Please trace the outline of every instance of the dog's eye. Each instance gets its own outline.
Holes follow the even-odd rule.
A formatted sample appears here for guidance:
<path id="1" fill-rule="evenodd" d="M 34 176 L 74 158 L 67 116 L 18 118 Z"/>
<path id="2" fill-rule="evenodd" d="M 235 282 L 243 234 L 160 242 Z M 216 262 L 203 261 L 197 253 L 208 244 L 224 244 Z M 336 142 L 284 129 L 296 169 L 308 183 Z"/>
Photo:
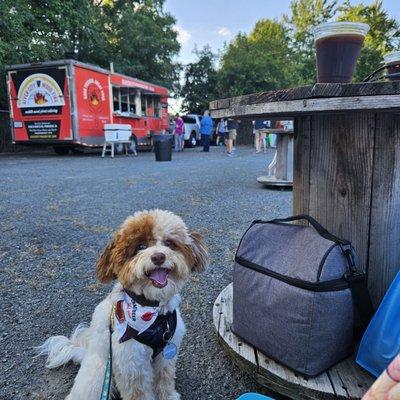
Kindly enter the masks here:
<path id="1" fill-rule="evenodd" d="M 143 243 L 139 244 L 136 248 L 136 252 L 143 250 L 145 250 L 147 247 L 147 245 Z"/>
<path id="2" fill-rule="evenodd" d="M 174 242 L 170 240 L 165 240 L 164 243 L 164 245 L 171 248 L 174 247 Z"/>

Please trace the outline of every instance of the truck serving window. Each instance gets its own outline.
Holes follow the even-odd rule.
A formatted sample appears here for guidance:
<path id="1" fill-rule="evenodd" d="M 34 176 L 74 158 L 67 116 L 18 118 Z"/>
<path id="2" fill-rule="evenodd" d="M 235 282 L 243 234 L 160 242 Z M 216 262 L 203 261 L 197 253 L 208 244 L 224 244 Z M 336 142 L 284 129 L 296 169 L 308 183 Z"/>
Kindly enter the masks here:
<path id="1" fill-rule="evenodd" d="M 120 88 L 120 92 L 121 94 L 120 98 L 121 102 L 121 106 L 120 109 L 122 113 L 127 113 L 128 111 L 128 88 Z"/>
<path id="2" fill-rule="evenodd" d="M 133 115 L 137 115 L 135 97 L 138 89 L 127 87 L 112 87 L 113 97 L 113 112 L 118 114 Z"/>
<path id="3" fill-rule="evenodd" d="M 145 115 L 151 117 L 157 117 L 157 118 L 161 117 L 161 109 L 160 96 L 158 95 L 146 94 L 142 94 L 141 98 L 142 102 L 142 115 Z"/>
<path id="4" fill-rule="evenodd" d="M 142 94 L 141 99 L 141 106 L 142 114 L 143 116 L 147 116 L 147 96 Z"/>

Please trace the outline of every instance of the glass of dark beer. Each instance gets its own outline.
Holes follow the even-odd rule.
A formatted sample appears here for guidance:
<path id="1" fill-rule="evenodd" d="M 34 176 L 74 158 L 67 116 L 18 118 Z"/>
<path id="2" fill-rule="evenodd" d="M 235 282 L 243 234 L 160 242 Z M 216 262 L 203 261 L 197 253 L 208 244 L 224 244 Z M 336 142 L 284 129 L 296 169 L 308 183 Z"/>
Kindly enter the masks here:
<path id="1" fill-rule="evenodd" d="M 387 78 L 390 80 L 400 80 L 400 51 L 395 51 L 397 52 L 390 53 L 384 56 L 384 60 L 387 72 Z"/>
<path id="2" fill-rule="evenodd" d="M 351 82 L 355 69 L 356 64 L 365 36 L 369 30 L 369 25 L 364 23 L 348 22 L 333 22 L 319 25 L 314 28 L 314 35 L 316 47 L 317 63 L 317 83 L 347 83 Z"/>

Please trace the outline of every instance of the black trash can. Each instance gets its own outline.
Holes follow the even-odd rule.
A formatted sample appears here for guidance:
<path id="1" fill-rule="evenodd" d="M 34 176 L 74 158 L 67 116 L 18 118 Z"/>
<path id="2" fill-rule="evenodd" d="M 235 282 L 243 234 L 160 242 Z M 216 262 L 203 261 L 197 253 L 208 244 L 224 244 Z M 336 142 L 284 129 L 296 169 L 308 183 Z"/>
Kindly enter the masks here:
<path id="1" fill-rule="evenodd" d="M 154 136 L 153 134 L 153 139 L 155 154 L 156 161 L 171 161 L 172 157 L 173 135 L 169 134 L 155 134 Z"/>

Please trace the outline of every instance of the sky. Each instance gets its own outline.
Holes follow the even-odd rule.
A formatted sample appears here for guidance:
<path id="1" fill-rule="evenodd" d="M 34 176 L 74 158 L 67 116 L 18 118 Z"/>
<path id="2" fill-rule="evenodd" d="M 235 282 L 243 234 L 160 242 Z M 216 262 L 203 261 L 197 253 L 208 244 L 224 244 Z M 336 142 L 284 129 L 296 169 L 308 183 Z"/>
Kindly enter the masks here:
<path id="1" fill-rule="evenodd" d="M 165 9 L 171 13 L 177 20 L 178 39 L 181 44 L 181 51 L 178 60 L 184 64 L 194 60 L 193 50 L 196 45 L 199 49 L 208 43 L 214 52 L 222 48 L 225 42 L 229 43 L 239 32 L 247 33 L 252 30 L 257 20 L 263 18 L 280 19 L 283 14 L 288 14 L 291 0 L 166 0 Z M 389 15 L 400 20 L 400 0 L 383 0 L 383 4 Z M 351 4 L 359 4 L 359 0 L 351 0 Z M 364 4 L 369 4 L 373 1 L 363 0 Z"/>

